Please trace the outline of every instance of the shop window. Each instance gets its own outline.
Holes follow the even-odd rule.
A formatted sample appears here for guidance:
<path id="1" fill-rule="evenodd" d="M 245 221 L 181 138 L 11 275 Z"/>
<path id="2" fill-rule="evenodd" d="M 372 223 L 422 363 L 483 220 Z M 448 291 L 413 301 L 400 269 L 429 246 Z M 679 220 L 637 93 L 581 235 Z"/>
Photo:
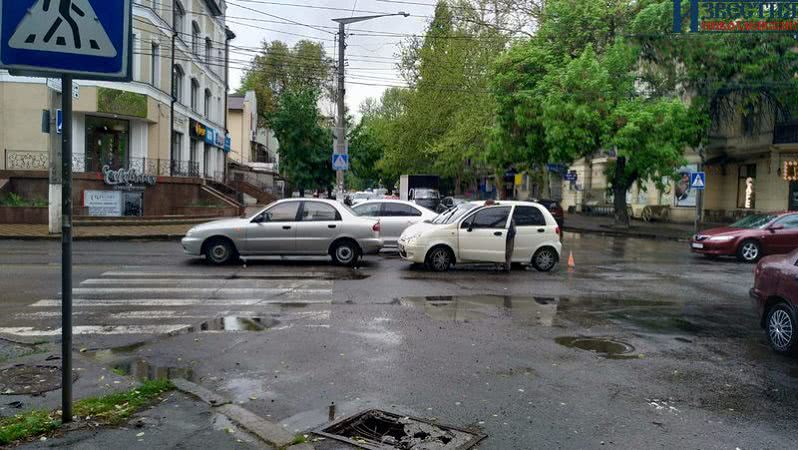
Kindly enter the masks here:
<path id="1" fill-rule="evenodd" d="M 181 153 L 183 136 L 181 133 L 175 132 L 174 131 L 172 140 L 171 159 L 173 161 L 179 161 L 181 157 Z"/>
<path id="2" fill-rule="evenodd" d="M 756 174 L 757 164 L 748 164 L 739 166 L 738 179 L 738 196 L 737 207 L 741 209 L 756 209 Z"/>
<path id="3" fill-rule="evenodd" d="M 86 116 L 86 150 L 85 155 L 87 172 L 100 172 L 106 164 L 113 169 L 128 168 L 130 161 L 130 128 L 129 121 L 100 117 Z"/>

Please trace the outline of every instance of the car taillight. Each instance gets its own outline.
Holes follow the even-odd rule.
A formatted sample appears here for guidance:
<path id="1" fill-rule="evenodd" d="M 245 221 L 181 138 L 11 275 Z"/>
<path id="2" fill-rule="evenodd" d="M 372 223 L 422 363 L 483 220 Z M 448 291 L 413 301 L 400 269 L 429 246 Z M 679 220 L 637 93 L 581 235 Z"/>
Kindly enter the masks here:
<path id="1" fill-rule="evenodd" d="M 373 225 L 372 230 L 377 233 L 381 231 L 381 226 L 379 222 L 378 222 Z"/>
<path id="2" fill-rule="evenodd" d="M 558 227 L 556 227 L 555 232 L 558 235 L 560 235 L 561 231 L 562 230 Z"/>

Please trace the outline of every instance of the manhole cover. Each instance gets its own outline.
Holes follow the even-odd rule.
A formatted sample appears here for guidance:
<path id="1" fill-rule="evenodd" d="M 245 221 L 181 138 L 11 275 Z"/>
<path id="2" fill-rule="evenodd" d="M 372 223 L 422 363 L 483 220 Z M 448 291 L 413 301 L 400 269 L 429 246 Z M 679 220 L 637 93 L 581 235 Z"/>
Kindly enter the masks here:
<path id="1" fill-rule="evenodd" d="M 554 340 L 559 344 L 567 347 L 590 351 L 606 356 L 612 356 L 630 353 L 634 351 L 634 347 L 624 342 L 606 338 L 572 337 L 559 337 Z"/>
<path id="2" fill-rule="evenodd" d="M 378 410 L 369 410 L 337 421 L 314 433 L 315 434 L 350 444 L 361 448 L 377 450 L 397 449 L 408 450 L 436 449 L 449 450 L 457 450 L 471 448 L 487 436 L 476 432 L 450 426 L 440 425 L 427 420 L 395 414 Z"/>
<path id="3" fill-rule="evenodd" d="M 62 372 L 60 367 L 54 366 L 37 366 L 18 365 L 0 370 L 0 394 L 7 395 L 22 395 L 41 394 L 41 393 L 60 389 Z M 73 381 L 78 378 L 77 374 L 73 372 Z"/>

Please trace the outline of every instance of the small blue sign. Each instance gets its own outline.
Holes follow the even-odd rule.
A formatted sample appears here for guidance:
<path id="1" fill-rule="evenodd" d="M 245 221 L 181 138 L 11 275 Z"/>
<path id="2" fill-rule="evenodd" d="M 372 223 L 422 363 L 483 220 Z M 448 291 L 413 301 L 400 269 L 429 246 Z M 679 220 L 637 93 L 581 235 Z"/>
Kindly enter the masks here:
<path id="1" fill-rule="evenodd" d="M 56 128 L 57 134 L 62 134 L 63 124 L 63 113 L 61 109 L 57 109 L 56 112 Z"/>
<path id="2" fill-rule="evenodd" d="M 691 189 L 700 190 L 705 190 L 706 184 L 706 176 L 705 172 L 692 172 L 691 175 Z"/>
<path id="3" fill-rule="evenodd" d="M 132 73 L 132 4 L 131 0 L 0 0 L 0 68 L 7 69 L 13 73 L 38 76 L 53 76 L 70 75 L 77 79 L 95 79 L 121 81 L 130 81 Z"/>
<path id="4" fill-rule="evenodd" d="M 578 175 L 576 171 L 571 171 L 565 175 L 565 180 L 571 182 L 576 182 L 578 179 Z"/>
<path id="5" fill-rule="evenodd" d="M 345 171 L 349 170 L 349 154 L 333 154 L 332 158 L 332 162 L 333 170 L 338 171 L 338 170 Z"/>

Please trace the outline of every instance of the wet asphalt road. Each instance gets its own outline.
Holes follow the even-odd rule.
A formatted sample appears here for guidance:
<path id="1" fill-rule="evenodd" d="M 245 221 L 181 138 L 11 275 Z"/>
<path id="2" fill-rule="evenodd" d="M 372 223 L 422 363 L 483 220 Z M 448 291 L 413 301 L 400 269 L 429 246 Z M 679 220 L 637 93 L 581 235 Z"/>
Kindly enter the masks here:
<path id="1" fill-rule="evenodd" d="M 794 442 L 798 360 L 775 356 L 768 350 L 746 292 L 752 285 L 752 267 L 732 261 L 711 261 L 689 255 L 683 243 L 568 234 L 565 252 L 574 251 L 577 269 L 546 274 L 518 270 L 507 276 L 490 267 L 464 267 L 442 275 L 429 273 L 390 256 L 368 258 L 360 270 L 337 269 L 322 261 L 251 261 L 246 265 L 217 268 L 183 257 L 176 242 L 76 242 L 75 247 L 76 325 L 86 333 L 75 337 L 76 348 L 105 349 L 140 343 L 129 348 L 87 355 L 133 374 L 177 374 L 214 389 L 292 431 L 313 429 L 327 422 L 329 404 L 335 401 L 338 417 L 374 407 L 437 420 L 445 424 L 480 429 L 489 436 L 479 448 L 793 448 Z M 0 331 L 29 339 L 57 339 L 60 276 L 58 243 L 0 241 Z M 611 358 L 564 345 L 576 337 L 608 337 L 628 345 L 622 354 Z"/>

